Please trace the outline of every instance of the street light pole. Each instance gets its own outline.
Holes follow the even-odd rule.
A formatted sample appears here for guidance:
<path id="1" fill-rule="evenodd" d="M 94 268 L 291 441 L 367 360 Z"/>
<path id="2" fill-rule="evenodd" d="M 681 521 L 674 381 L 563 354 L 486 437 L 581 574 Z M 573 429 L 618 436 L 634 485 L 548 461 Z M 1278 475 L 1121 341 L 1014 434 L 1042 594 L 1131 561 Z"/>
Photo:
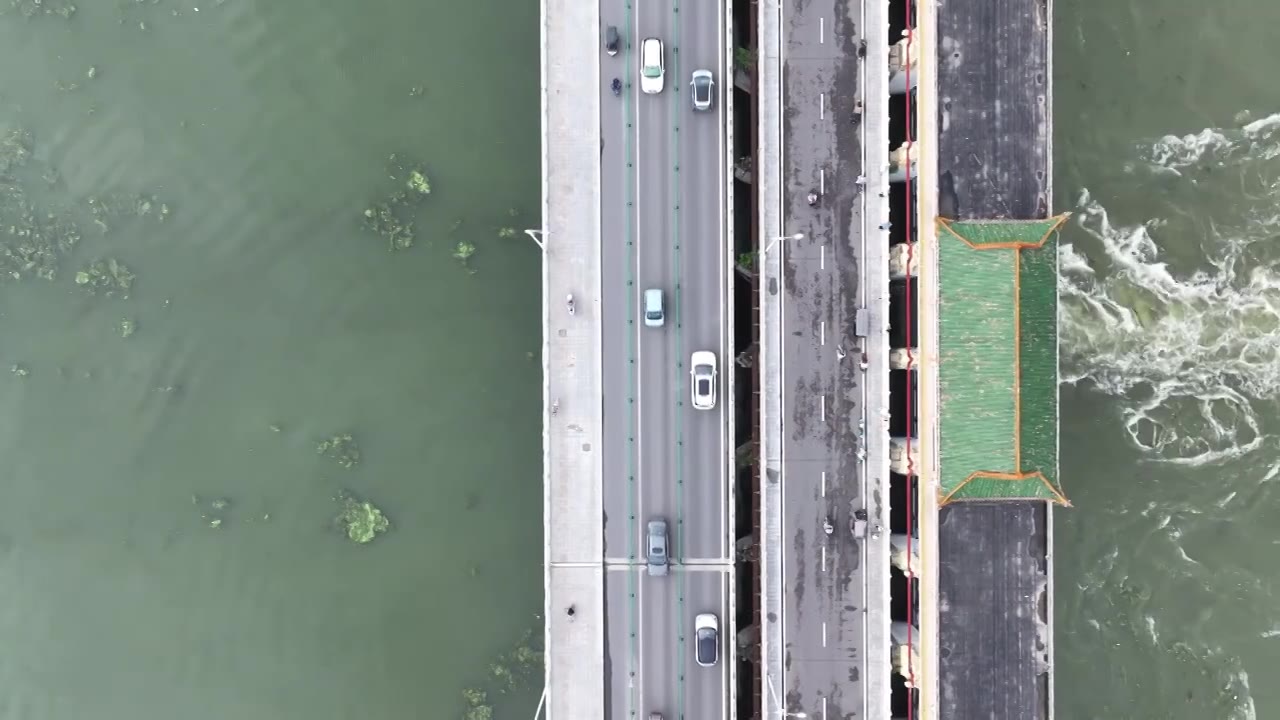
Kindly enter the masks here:
<path id="1" fill-rule="evenodd" d="M 784 711 L 770 675 L 765 675 L 766 683 L 774 702 L 774 704 L 778 706 L 777 715 L 783 720 L 787 718 L 795 718 L 798 720 L 803 720 L 809 716 L 804 711 L 792 712 Z"/>
<path id="2" fill-rule="evenodd" d="M 804 233 L 796 233 L 792 235 L 776 237 L 772 239 L 769 245 L 765 248 L 764 253 L 768 253 L 778 242 L 785 240 L 790 240 L 797 241 L 802 239 L 805 237 Z"/>
<path id="3" fill-rule="evenodd" d="M 545 230 L 531 229 L 527 229 L 523 232 L 530 237 L 537 245 L 541 251 L 545 252 L 544 242 L 539 237 L 540 235 L 545 236 L 546 232 Z"/>

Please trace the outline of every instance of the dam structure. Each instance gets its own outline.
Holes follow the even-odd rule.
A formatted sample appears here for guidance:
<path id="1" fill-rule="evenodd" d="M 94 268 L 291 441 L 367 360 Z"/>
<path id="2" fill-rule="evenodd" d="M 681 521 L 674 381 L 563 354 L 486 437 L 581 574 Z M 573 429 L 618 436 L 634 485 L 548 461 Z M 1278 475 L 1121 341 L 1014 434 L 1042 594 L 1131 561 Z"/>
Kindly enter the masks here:
<path id="1" fill-rule="evenodd" d="M 1057 235 L 1067 218 L 1052 209 L 1052 0 L 780 0 L 773 2 L 541 0 L 542 225 L 526 231 L 542 252 L 546 669 L 545 714 L 553 720 L 714 718 L 1043 719 L 1053 718 L 1053 510 L 1069 505 L 1058 471 Z"/>

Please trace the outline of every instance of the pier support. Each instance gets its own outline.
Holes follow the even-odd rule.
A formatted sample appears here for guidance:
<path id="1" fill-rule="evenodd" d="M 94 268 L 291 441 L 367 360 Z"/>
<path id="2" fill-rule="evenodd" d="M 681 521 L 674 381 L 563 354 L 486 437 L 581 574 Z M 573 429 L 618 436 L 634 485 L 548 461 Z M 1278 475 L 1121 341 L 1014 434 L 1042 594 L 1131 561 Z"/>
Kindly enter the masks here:
<path id="1" fill-rule="evenodd" d="M 889 181 L 893 183 L 901 183 L 907 181 L 907 174 L 908 160 L 910 163 L 911 175 L 913 179 L 917 176 L 918 152 L 918 146 L 914 144 L 909 146 L 905 143 L 889 153 L 890 164 Z"/>
<path id="2" fill-rule="evenodd" d="M 908 534 L 894 534 L 890 536 L 891 559 L 892 564 L 904 573 L 908 573 L 910 568 L 917 569 L 921 567 L 921 563 L 919 551 L 920 543 L 918 538 L 912 537 L 910 551 L 911 557 L 909 566 L 907 561 L 908 543 Z"/>
<path id="3" fill-rule="evenodd" d="M 920 354 L 919 348 L 895 348 L 890 350 L 889 358 L 890 368 L 893 370 L 906 370 L 910 367 L 913 371 L 918 370 Z M 910 353 L 910 358 L 915 358 L 909 363 L 908 350 Z"/>
<path id="4" fill-rule="evenodd" d="M 909 272 L 910 277 L 919 277 L 919 250 L 916 243 L 900 243 L 890 247 L 888 255 L 889 272 L 891 280 L 906 280 Z"/>
<path id="5" fill-rule="evenodd" d="M 893 661 L 894 671 L 900 674 L 904 679 L 908 687 L 913 687 L 910 668 L 919 667 L 920 659 L 915 647 L 916 643 L 915 639 L 920 637 L 920 630 L 912 624 L 909 631 L 907 622 L 893 622 L 891 626 L 891 633 L 893 645 Z M 910 632 L 912 642 L 908 645 L 908 632 Z"/>
<path id="6" fill-rule="evenodd" d="M 913 90 L 917 87 L 919 73 L 917 69 L 920 43 L 909 43 L 905 36 L 889 48 L 889 90 L 891 95 L 902 95 L 909 89 Z"/>
<path id="7" fill-rule="evenodd" d="M 889 453 L 890 467 L 892 472 L 902 475 L 913 475 L 911 468 L 918 463 L 918 438 L 894 437 L 890 439 Z"/>

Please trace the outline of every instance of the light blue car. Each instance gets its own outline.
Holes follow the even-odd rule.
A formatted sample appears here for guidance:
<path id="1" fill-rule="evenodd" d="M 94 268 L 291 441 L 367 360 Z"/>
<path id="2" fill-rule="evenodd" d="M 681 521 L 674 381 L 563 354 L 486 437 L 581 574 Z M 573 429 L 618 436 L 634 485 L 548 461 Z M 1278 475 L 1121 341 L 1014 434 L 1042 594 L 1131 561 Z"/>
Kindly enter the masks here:
<path id="1" fill-rule="evenodd" d="M 645 290 L 643 297 L 643 310 L 644 324 L 649 327 L 662 327 L 665 321 L 664 296 L 662 289 L 653 288 Z"/>
<path id="2" fill-rule="evenodd" d="M 648 574 L 652 576 L 664 576 L 668 574 L 668 557 L 667 526 L 665 520 L 653 520 L 647 524 L 646 554 Z"/>

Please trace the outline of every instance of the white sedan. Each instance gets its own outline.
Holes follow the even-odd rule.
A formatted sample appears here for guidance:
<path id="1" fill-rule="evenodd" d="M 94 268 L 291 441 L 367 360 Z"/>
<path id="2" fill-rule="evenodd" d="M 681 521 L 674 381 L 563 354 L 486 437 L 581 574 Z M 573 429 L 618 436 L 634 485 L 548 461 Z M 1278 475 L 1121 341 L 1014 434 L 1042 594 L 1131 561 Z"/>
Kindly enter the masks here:
<path id="1" fill-rule="evenodd" d="M 664 84 L 665 69 L 663 48 L 662 41 L 657 38 L 647 38 L 642 42 L 640 56 L 640 83 L 642 91 L 647 94 L 658 94 L 662 92 Z"/>
<path id="2" fill-rule="evenodd" d="M 714 408 L 716 400 L 717 368 L 716 370 L 717 359 L 715 353 L 708 351 L 698 351 L 693 353 L 691 357 L 692 401 L 694 408 L 701 410 L 710 410 Z"/>

